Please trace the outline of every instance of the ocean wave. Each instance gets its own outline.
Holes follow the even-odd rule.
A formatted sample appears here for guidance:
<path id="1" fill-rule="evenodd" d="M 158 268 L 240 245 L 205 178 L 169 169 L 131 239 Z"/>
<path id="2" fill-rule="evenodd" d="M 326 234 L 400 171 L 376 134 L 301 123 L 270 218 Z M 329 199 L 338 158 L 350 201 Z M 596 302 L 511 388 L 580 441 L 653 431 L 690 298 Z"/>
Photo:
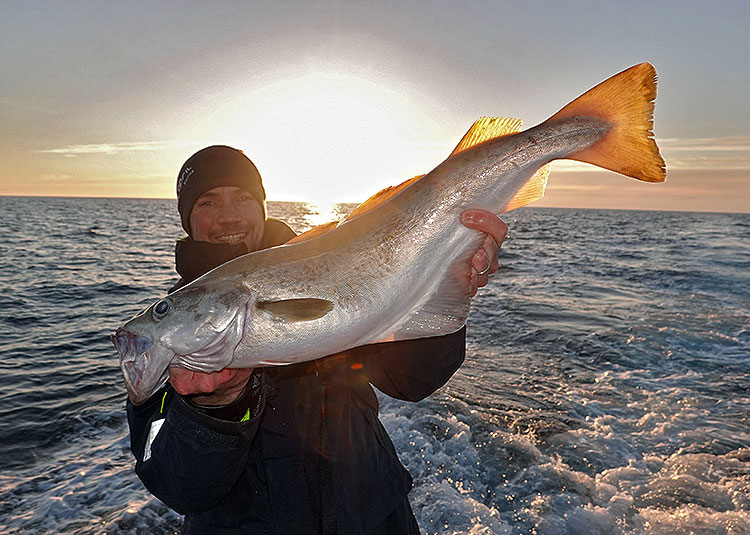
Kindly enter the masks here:
<path id="1" fill-rule="evenodd" d="M 750 215 L 520 209 L 505 216 L 512 231 L 501 252 L 499 271 L 472 302 L 466 362 L 443 390 L 416 405 L 381 397 L 382 416 L 402 460 L 416 479 L 410 498 L 423 532 L 455 535 L 600 533 L 606 535 L 750 533 L 750 455 L 748 375 L 750 340 L 748 260 Z M 25 534 L 174 533 L 182 519 L 148 495 L 133 472 L 124 411 L 125 390 L 108 334 L 127 318 L 163 294 L 175 280 L 172 248 L 182 232 L 171 201 L 67 199 L 16 199 L 2 206 L 10 222 L 0 249 L 0 437 L 0 532 Z M 299 229 L 310 225 L 310 207 L 300 203 L 269 203 L 269 214 L 294 220 Z"/>

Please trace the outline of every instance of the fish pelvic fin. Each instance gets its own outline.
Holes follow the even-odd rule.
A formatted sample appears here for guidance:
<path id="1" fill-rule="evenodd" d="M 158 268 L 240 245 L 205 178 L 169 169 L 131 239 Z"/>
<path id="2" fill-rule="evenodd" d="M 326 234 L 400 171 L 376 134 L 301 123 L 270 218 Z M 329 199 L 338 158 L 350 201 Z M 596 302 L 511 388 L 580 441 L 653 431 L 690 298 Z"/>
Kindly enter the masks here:
<path id="1" fill-rule="evenodd" d="M 492 117 L 487 116 L 478 118 L 459 142 L 452 152 L 450 156 L 458 154 L 490 140 L 520 132 L 522 125 L 522 120 L 513 118 Z"/>
<path id="2" fill-rule="evenodd" d="M 654 103 L 657 91 L 657 80 L 655 68 L 649 63 L 641 63 L 625 70 L 602 82 L 574 100 L 548 119 L 547 123 L 579 116 L 595 117 L 610 125 L 610 130 L 597 142 L 585 149 L 569 154 L 565 158 L 592 164 L 645 182 L 663 182 L 666 177 L 666 167 L 653 136 L 653 121 Z"/>

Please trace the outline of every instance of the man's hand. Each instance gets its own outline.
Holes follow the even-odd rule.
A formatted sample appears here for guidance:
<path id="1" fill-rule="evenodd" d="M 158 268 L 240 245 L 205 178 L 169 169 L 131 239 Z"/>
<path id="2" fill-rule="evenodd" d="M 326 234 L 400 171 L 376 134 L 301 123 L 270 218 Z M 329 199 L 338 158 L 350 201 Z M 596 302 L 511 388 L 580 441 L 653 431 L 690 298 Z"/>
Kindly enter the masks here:
<path id="1" fill-rule="evenodd" d="M 498 254 L 501 246 L 507 234 L 508 228 L 506 224 L 492 213 L 481 210 L 467 210 L 461 213 L 461 223 L 467 227 L 487 234 L 482 245 L 472 258 L 472 267 L 470 271 L 471 287 L 470 298 L 475 295 L 479 287 L 485 286 L 488 282 L 489 275 L 497 271 L 498 267 Z"/>
<path id="2" fill-rule="evenodd" d="M 206 406 L 218 406 L 230 404 L 242 395 L 252 372 L 252 368 L 226 368 L 216 372 L 208 373 L 191 371 L 183 368 L 169 367 L 170 384 L 180 395 L 193 395 L 192 399 L 196 404 Z"/>

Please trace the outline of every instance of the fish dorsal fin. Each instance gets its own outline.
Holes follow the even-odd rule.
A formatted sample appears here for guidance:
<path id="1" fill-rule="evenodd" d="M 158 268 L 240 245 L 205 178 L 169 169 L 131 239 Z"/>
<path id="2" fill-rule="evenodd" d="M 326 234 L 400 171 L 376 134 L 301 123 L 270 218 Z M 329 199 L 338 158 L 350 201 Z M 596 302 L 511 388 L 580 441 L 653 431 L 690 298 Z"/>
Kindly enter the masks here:
<path id="1" fill-rule="evenodd" d="M 363 214 L 370 211 L 388 200 L 410 185 L 422 178 L 425 175 L 417 175 L 395 186 L 390 186 L 381 190 L 356 207 L 345 220 L 350 220 Z"/>
<path id="2" fill-rule="evenodd" d="M 543 197 L 546 187 L 550 170 L 550 163 L 540 168 L 536 172 L 516 193 L 513 197 L 499 213 L 503 213 L 525 206 Z"/>
<path id="3" fill-rule="evenodd" d="M 453 156 L 476 146 L 489 140 L 521 132 L 522 120 L 513 118 L 505 118 L 484 116 L 478 119 L 475 122 L 459 142 L 450 155 Z"/>
<path id="4" fill-rule="evenodd" d="M 477 119 L 460 141 L 451 154 L 452 156 L 492 139 L 520 132 L 522 124 L 521 119 L 509 118 L 502 118 L 485 116 Z M 356 218 L 372 210 L 390 199 L 423 177 L 425 175 L 417 175 L 395 186 L 386 187 L 373 195 L 355 208 L 342 222 Z M 320 236 L 335 228 L 340 222 L 334 221 L 313 228 L 287 242 L 287 244 L 297 243 Z"/>
<path id="5" fill-rule="evenodd" d="M 339 221 L 330 221 L 332 222 L 325 223 L 312 228 L 305 232 L 296 236 L 287 242 L 285 244 L 290 244 L 302 242 L 319 236 L 326 233 L 336 227 L 339 223 Z"/>
<path id="6" fill-rule="evenodd" d="M 275 300 L 259 301 L 255 306 L 260 310 L 270 313 L 277 320 L 288 322 L 294 322 L 309 321 L 321 318 L 333 309 L 333 302 L 324 299 L 312 298 L 295 298 L 293 299 Z"/>
<path id="7" fill-rule="evenodd" d="M 458 144 L 451 154 L 452 156 L 492 139 L 520 132 L 522 124 L 521 119 L 491 117 L 487 116 L 477 119 Z M 398 185 L 385 188 L 369 198 L 357 207 L 346 219 L 347 220 L 357 217 L 373 209 L 391 198 L 423 177 L 425 175 L 419 175 L 405 181 Z"/>
<path id="8" fill-rule="evenodd" d="M 425 175 L 419 175 L 407 180 L 396 186 L 390 186 L 381 190 L 356 207 L 347 217 L 340 221 L 333 221 L 316 226 L 286 242 L 287 245 L 301 242 L 318 237 L 332 230 L 342 223 L 355 218 L 368 212 L 390 199 L 402 190 L 418 180 Z"/>
<path id="9" fill-rule="evenodd" d="M 522 125 L 522 120 L 513 118 L 505 118 L 485 116 L 477 119 L 456 146 L 450 156 L 458 154 L 487 141 L 520 132 Z M 389 186 L 376 193 L 359 205 L 342 221 L 334 221 L 319 225 L 293 238 L 285 243 L 290 244 L 302 242 L 325 234 L 343 222 L 356 218 L 372 210 L 390 199 L 423 177 L 425 175 L 417 175 L 395 186 Z M 529 204 L 543 195 L 546 184 L 546 174 L 541 189 L 541 194 L 525 203 Z M 530 194 L 524 193 L 522 198 L 528 198 Z M 519 192 L 518 196 L 526 187 L 525 185 Z M 535 178 L 526 184 L 531 185 Z M 508 211 L 514 208 L 506 208 L 504 211 Z M 537 184 L 534 189 L 538 190 Z"/>

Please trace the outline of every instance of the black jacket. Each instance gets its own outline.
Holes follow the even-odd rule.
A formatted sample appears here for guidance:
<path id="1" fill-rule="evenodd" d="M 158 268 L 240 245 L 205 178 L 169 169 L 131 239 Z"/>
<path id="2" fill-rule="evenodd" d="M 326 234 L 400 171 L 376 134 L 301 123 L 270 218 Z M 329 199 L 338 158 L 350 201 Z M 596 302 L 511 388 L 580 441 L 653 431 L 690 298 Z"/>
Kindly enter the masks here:
<path id="1" fill-rule="evenodd" d="M 254 371 L 249 392 L 231 407 L 215 411 L 201 409 L 167 385 L 140 407 L 126 403 L 137 475 L 154 495 L 185 517 L 183 533 L 230 534 L 248 533 L 299 534 L 409 534 L 419 532 L 406 496 L 412 485 L 411 477 L 398 459 L 393 445 L 377 416 L 379 404 L 370 383 L 394 398 L 417 402 L 443 385 L 463 362 L 465 351 L 465 329 L 451 335 L 413 341 L 374 344 L 308 363 Z M 286 234 L 275 225 L 278 244 Z M 150 456 L 144 460 L 147 442 Z M 245 413 L 246 421 L 235 421 Z"/>

